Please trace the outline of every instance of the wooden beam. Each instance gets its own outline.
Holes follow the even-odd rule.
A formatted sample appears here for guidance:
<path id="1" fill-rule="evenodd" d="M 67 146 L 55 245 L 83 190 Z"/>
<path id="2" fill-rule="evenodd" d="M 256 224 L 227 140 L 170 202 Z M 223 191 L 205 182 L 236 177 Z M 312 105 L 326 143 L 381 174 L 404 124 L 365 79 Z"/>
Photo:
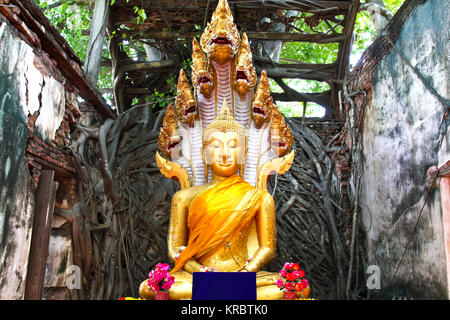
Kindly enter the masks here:
<path id="1" fill-rule="evenodd" d="M 284 93 L 280 94 L 274 93 L 272 96 L 274 100 L 283 101 L 300 101 L 313 102 L 318 104 L 329 110 L 331 105 L 330 102 L 331 92 L 329 91 L 324 92 L 315 94 L 311 93 L 301 93 L 290 87 L 280 78 L 274 78 L 274 81 L 280 86 Z M 293 99 L 291 100 L 285 100 L 287 99 Z"/>
<path id="2" fill-rule="evenodd" d="M 153 72 L 151 73 L 156 73 L 165 72 L 169 70 L 175 66 L 175 62 L 172 60 L 165 60 L 163 61 L 141 62 L 134 63 L 130 64 L 127 64 L 120 66 L 114 81 L 116 87 L 116 82 L 121 81 L 125 73 L 133 71 L 147 70 Z"/>
<path id="3" fill-rule="evenodd" d="M 248 31 L 246 33 L 249 40 L 277 41 L 292 42 L 303 42 L 326 43 L 339 42 L 347 39 L 347 35 L 321 34 L 307 34 L 283 32 L 260 32 Z M 136 31 L 128 31 L 120 30 L 116 33 L 119 39 L 130 39 L 131 37 L 134 39 L 144 39 L 167 40 L 173 40 L 186 38 L 187 39 L 191 39 L 201 34 L 201 32 L 194 32 L 178 33 L 163 31 L 152 31 L 148 32 Z"/>
<path id="4" fill-rule="evenodd" d="M 288 93 L 284 93 L 272 92 L 271 95 L 274 101 L 295 102 L 310 102 L 318 104 L 325 108 L 325 109 L 330 110 L 330 104 L 331 94 L 329 91 L 318 93 L 301 93 L 292 91 Z"/>
<path id="5" fill-rule="evenodd" d="M 345 35 L 341 35 L 317 34 L 304 34 L 300 33 L 278 32 L 256 32 L 250 31 L 246 33 L 248 38 L 252 40 L 263 40 L 270 41 L 279 40 L 287 42 L 306 42 L 323 43 L 338 42 L 346 39 L 348 37 Z"/>
<path id="6" fill-rule="evenodd" d="M 58 187 L 58 183 L 54 181 L 54 170 L 43 170 L 41 173 L 38 186 L 35 193 L 35 208 L 31 241 L 26 282 L 25 295 L 24 300 L 41 300 L 43 293 L 45 274 L 50 236 L 51 226 L 54 208 L 56 191 Z"/>
<path id="7" fill-rule="evenodd" d="M 288 60 L 280 58 L 279 61 L 283 61 L 288 63 L 280 63 L 275 61 L 268 57 L 253 56 L 253 60 L 258 63 L 266 64 L 268 67 L 287 68 L 301 69 L 313 71 L 322 71 L 332 73 L 337 73 L 337 64 L 335 63 L 323 64 L 303 63 L 299 61 L 292 60 Z"/>
<path id="8" fill-rule="evenodd" d="M 359 8 L 360 0 L 353 0 L 351 5 L 348 10 L 348 14 L 346 15 L 345 22 L 345 26 L 343 32 L 347 38 L 339 44 L 340 46 L 337 60 L 339 65 L 337 77 L 338 79 L 342 80 L 345 76 L 348 70 L 349 64 L 349 53 L 350 55 L 352 37 L 357 13 Z"/>
<path id="9" fill-rule="evenodd" d="M 201 32 L 188 32 L 180 34 L 174 32 L 160 31 L 144 31 L 146 32 L 139 31 L 119 30 L 115 33 L 118 39 L 125 39 L 129 40 L 132 36 L 133 39 L 144 39 L 167 40 L 174 40 L 178 39 L 183 38 L 191 39 L 201 34 Z"/>
<path id="10" fill-rule="evenodd" d="M 263 69 L 267 71 L 267 76 L 271 78 L 279 78 L 300 79 L 322 81 L 329 83 L 332 82 L 335 77 L 335 73 L 319 71 L 315 71 L 306 69 L 301 69 L 285 67 L 281 67 L 267 68 L 256 67 L 257 73 L 261 73 Z"/>

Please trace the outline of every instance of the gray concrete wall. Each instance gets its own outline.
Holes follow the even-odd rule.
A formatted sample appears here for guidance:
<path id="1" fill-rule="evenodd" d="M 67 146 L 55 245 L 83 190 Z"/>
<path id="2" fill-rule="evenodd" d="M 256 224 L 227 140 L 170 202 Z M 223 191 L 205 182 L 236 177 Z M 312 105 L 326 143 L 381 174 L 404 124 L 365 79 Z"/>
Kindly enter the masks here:
<path id="1" fill-rule="evenodd" d="M 402 297 L 420 299 L 448 299 L 448 294 L 441 205 L 439 189 L 434 190 L 425 206 L 414 238 L 406 252 L 393 282 L 391 281 L 413 230 L 428 191 L 425 187 L 427 169 L 434 165 L 440 165 L 450 158 L 450 150 L 447 139 L 440 145 L 440 127 L 446 108 L 431 92 L 394 48 L 379 63 L 372 81 L 372 104 L 366 107 L 363 138 L 364 172 L 362 179 L 362 221 L 367 232 L 368 264 L 379 265 L 381 273 L 381 289 L 371 291 L 372 297 L 387 298 Z M 448 1 L 428 0 L 414 8 L 404 23 L 401 34 L 395 44 L 410 62 L 445 99 L 449 100 L 448 77 L 450 6 Z"/>

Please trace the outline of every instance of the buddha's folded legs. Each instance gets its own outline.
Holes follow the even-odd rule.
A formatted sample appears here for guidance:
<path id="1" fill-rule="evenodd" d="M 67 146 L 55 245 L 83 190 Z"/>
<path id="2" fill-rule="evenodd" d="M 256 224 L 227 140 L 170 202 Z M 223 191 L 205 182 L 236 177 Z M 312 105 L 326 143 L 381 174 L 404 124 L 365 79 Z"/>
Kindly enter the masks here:
<path id="1" fill-rule="evenodd" d="M 276 285 L 276 280 L 280 278 L 278 274 L 262 271 L 256 273 L 257 299 L 260 300 L 279 300 L 283 298 L 283 293 Z M 180 270 L 170 275 L 175 276 L 175 281 L 169 292 L 169 299 L 171 300 L 192 299 L 192 274 L 182 270 Z M 154 293 L 147 284 L 147 279 L 140 284 L 139 293 L 142 299 L 154 299 Z M 305 298 L 307 298 L 306 293 L 309 295 L 309 287 L 303 291 L 305 291 Z"/>

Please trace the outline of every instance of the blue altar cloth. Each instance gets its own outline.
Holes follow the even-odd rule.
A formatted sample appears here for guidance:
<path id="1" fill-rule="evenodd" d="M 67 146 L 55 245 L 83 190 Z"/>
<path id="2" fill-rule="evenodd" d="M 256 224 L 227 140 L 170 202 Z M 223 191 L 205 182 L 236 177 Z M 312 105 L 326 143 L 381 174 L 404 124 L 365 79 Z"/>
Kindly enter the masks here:
<path id="1" fill-rule="evenodd" d="M 192 300 L 256 300 L 256 272 L 194 272 L 193 275 Z"/>

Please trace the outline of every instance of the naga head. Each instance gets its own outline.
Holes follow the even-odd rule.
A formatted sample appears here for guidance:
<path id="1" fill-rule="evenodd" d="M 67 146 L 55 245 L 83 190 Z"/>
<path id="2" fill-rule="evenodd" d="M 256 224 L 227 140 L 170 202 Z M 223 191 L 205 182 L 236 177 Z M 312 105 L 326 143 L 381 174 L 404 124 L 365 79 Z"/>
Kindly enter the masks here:
<path id="1" fill-rule="evenodd" d="M 269 82 L 266 71 L 262 70 L 260 80 L 257 87 L 251 111 L 252 111 L 252 118 L 256 127 L 260 128 L 266 123 L 270 120 L 271 116 L 273 100 L 270 94 L 270 87 Z"/>
<path id="2" fill-rule="evenodd" d="M 194 98 L 190 87 L 185 73 L 181 68 L 178 80 L 177 89 L 177 95 L 175 103 L 175 114 L 177 118 L 181 123 L 186 124 L 190 127 L 193 127 L 197 111 L 196 106 L 196 102 Z"/>
<path id="3" fill-rule="evenodd" d="M 214 90 L 214 85 L 212 73 L 206 56 L 197 40 L 194 37 L 192 47 L 193 47 L 192 60 L 193 61 L 191 74 L 193 85 L 196 91 L 200 93 L 207 98 L 210 98 L 213 90 Z"/>
<path id="4" fill-rule="evenodd" d="M 208 23 L 200 39 L 200 43 L 203 50 L 211 60 L 216 62 L 221 65 L 231 60 L 236 55 L 240 41 L 239 33 L 236 26 L 233 21 L 232 13 L 226 0 L 220 0 L 214 12 L 210 23 Z"/>
<path id="5" fill-rule="evenodd" d="M 283 116 L 275 104 L 272 104 L 272 114 L 270 122 L 270 140 L 272 148 L 279 157 L 283 156 L 289 152 L 292 146 L 293 142 L 293 136 L 291 131 Z"/>
<path id="6" fill-rule="evenodd" d="M 237 64 L 236 68 L 236 72 L 234 76 L 235 84 L 235 88 L 241 99 L 244 99 L 245 95 L 250 91 L 250 89 L 255 87 L 257 78 L 256 71 L 252 64 L 252 55 L 250 45 L 246 34 L 244 33 L 242 37 L 241 45 L 239 50 Z"/>
<path id="7" fill-rule="evenodd" d="M 180 143 L 182 139 L 179 132 L 179 127 L 173 111 L 173 107 L 170 103 L 167 107 L 163 120 L 162 126 L 160 129 L 161 131 L 158 138 L 158 147 L 162 154 L 167 158 L 177 157 L 178 154 L 181 149 L 181 145 Z"/>

